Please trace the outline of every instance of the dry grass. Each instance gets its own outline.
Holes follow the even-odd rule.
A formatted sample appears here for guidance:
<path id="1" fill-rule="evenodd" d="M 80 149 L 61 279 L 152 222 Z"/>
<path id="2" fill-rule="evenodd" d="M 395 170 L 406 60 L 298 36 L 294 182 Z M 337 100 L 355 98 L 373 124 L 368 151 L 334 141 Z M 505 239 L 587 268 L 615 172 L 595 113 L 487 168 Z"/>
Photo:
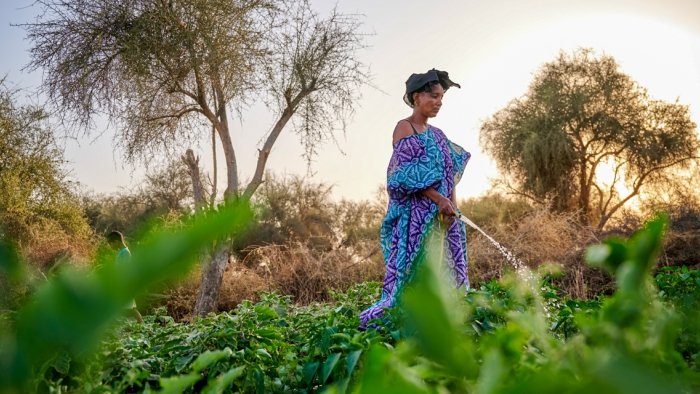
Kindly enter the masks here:
<path id="1" fill-rule="evenodd" d="M 340 248 L 327 251 L 316 252 L 302 244 L 291 245 L 272 245 L 257 248 L 246 256 L 247 265 L 252 264 L 255 273 L 261 277 L 275 290 L 292 296 L 295 302 L 304 304 L 316 301 L 324 301 L 329 299 L 329 289 L 338 290 L 345 290 L 354 284 L 370 280 L 381 280 L 384 270 L 384 265 L 377 247 L 368 254 L 357 254 L 347 248 Z"/>
<path id="2" fill-rule="evenodd" d="M 510 224 L 492 226 L 484 230 L 517 256 L 530 268 L 535 269 L 543 264 L 552 263 L 560 265 L 564 275 L 557 282 L 569 296 L 577 298 L 588 298 L 597 294 L 609 292 L 612 288 L 612 281 L 605 273 L 587 266 L 583 260 L 583 254 L 586 246 L 599 241 L 593 229 L 578 225 L 573 214 L 562 214 L 552 213 L 545 210 L 535 210 L 522 217 L 517 221 Z M 512 266 L 485 237 L 474 231 L 469 231 L 470 276 L 474 286 L 486 281 L 502 277 L 505 271 L 512 271 Z"/>
<path id="3" fill-rule="evenodd" d="M 87 234 L 78 236 L 68 234 L 64 231 L 53 221 L 45 221 L 42 225 L 31 229 L 31 232 L 26 243 L 20 245 L 20 253 L 25 260 L 32 266 L 43 271 L 49 271 L 52 267 L 69 262 L 72 264 L 83 265 L 89 264 L 95 250 L 95 240 Z"/>
<path id="4" fill-rule="evenodd" d="M 384 265 L 378 241 L 364 243 L 359 249 L 339 248 L 328 250 L 313 248 L 301 243 L 253 247 L 247 250 L 243 260 L 230 264 L 224 275 L 219 300 L 219 310 L 231 310 L 243 300 L 257 300 L 260 291 L 274 291 L 291 296 L 296 303 L 302 304 L 329 300 L 329 290 L 344 290 L 354 284 L 370 280 L 381 281 L 384 274 Z M 587 245 L 598 242 L 593 229 L 579 226 L 572 215 L 551 213 L 544 210 L 536 210 L 522 216 L 517 222 L 496 224 L 484 229 L 533 269 L 545 263 L 554 263 L 561 266 L 563 275 L 556 282 L 569 296 L 577 298 L 588 298 L 612 291 L 612 279 L 601 271 L 587 266 L 583 261 L 583 253 Z M 505 272 L 512 269 L 508 262 L 486 238 L 473 231 L 469 231 L 470 278 L 474 287 L 488 280 L 501 278 Z M 179 319 L 187 319 L 191 314 L 200 277 L 195 272 L 188 280 L 169 292 L 167 303 L 170 314 Z"/>
<path id="5" fill-rule="evenodd" d="M 228 266 L 223 278 L 218 302 L 220 310 L 230 310 L 244 300 L 258 301 L 260 292 L 273 291 L 292 296 L 293 301 L 299 304 L 306 304 L 318 301 L 326 301 L 330 299 L 330 290 L 344 290 L 357 283 L 372 280 L 382 280 L 384 272 L 384 265 L 378 246 L 363 248 L 359 251 L 348 248 L 341 248 L 325 251 L 319 251 L 302 244 L 297 243 L 290 245 L 270 245 L 251 248 L 243 261 L 236 261 Z M 190 320 L 196 299 L 196 295 L 200 280 L 200 272 L 194 272 L 191 276 L 166 292 L 165 305 L 170 315 L 179 320 Z"/>

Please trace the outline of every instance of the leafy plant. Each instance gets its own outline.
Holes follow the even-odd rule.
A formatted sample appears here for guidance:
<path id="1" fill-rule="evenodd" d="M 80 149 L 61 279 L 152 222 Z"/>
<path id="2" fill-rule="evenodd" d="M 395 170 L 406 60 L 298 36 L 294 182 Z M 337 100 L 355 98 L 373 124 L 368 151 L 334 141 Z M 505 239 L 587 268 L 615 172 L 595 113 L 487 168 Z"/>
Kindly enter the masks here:
<path id="1" fill-rule="evenodd" d="M 590 301 L 564 299 L 550 278 L 508 276 L 463 294 L 452 291 L 435 259 L 428 257 L 412 286 L 406 290 L 401 308 L 390 313 L 383 326 L 367 331 L 358 331 L 358 313 L 375 299 L 379 290 L 378 283 L 364 283 L 342 293 L 333 293 L 334 302 L 301 306 L 291 303 L 290 297 L 272 293 L 262 294 L 260 303 L 244 302 L 232 311 L 197 319 L 189 323 L 177 323 L 162 310 L 145 318 L 145 325 L 129 322 L 109 328 L 94 352 L 88 344 L 97 340 L 98 324 L 93 324 L 94 332 L 81 338 L 55 335 L 51 353 L 34 355 L 30 365 L 34 374 L 9 387 L 7 378 L 13 359 L 3 358 L 3 391 L 30 387 L 52 392 L 202 392 L 283 393 L 287 392 L 440 393 L 592 392 L 611 393 L 693 392 L 700 388 L 700 372 L 697 367 L 698 271 L 687 269 L 661 269 L 655 278 L 659 291 L 650 276 L 667 221 L 661 216 L 628 240 L 611 239 L 588 250 L 588 261 L 609 270 L 617 279 L 617 290 L 613 296 Z M 16 316 L 7 313 L 0 322 L 12 332 L 22 325 L 47 320 L 26 320 L 27 307 Z M 17 334 L 3 336 L 3 349 L 19 349 L 33 351 Z M 188 226 L 184 229 L 154 236 L 160 240 L 198 233 Z M 88 306 L 101 301 L 99 291 L 83 294 L 72 292 Z M 82 317 L 62 308 L 63 320 L 81 321 Z M 192 226 L 223 224 L 212 216 Z M 61 287 L 80 291 L 93 281 L 77 276 L 83 287 Z M 75 327 L 56 319 L 56 328 Z M 42 306 L 49 301 L 38 296 L 35 302 Z M 43 318 L 56 316 L 41 308 Z M 41 330 L 29 326 L 31 336 Z M 122 277 L 135 267 L 115 275 Z"/>
<path id="2" fill-rule="evenodd" d="M 603 302 L 599 311 L 572 312 L 574 322 L 581 330 L 565 340 L 552 336 L 550 331 L 552 315 L 533 281 L 521 277 L 511 281 L 506 289 L 517 301 L 514 309 L 499 316 L 498 309 L 491 315 L 485 314 L 479 303 L 460 304 L 445 282 L 440 280 L 439 268 L 428 260 L 411 293 L 407 293 L 404 304 L 408 326 L 414 328 L 409 337 L 392 348 L 376 345 L 371 348 L 363 375 L 354 392 L 385 393 L 470 392 L 485 393 L 556 392 L 648 393 L 667 392 L 690 392 L 691 387 L 698 388 L 698 370 L 684 361 L 674 345 L 678 326 L 683 323 L 660 301 L 649 274 L 656 260 L 667 220 L 660 216 L 627 241 L 612 239 L 589 249 L 587 254 L 589 263 L 609 269 L 617 278 L 617 292 Z M 498 324 L 491 327 L 488 335 L 476 335 L 465 328 L 461 322 L 469 316 L 498 316 Z M 560 312 L 574 308 L 575 304 L 567 304 Z"/>
<path id="3" fill-rule="evenodd" d="M 38 290 L 18 313 L 13 326 L 1 334 L 0 341 L 3 345 L 3 356 L 0 360 L 0 374 L 3 391 L 20 391 L 31 386 L 31 378 L 41 366 L 65 352 L 73 357 L 83 357 L 94 346 L 110 323 L 133 297 L 158 284 L 181 275 L 192 265 L 202 251 L 216 241 L 242 231 L 250 216 L 248 205 L 243 202 L 222 207 L 218 212 L 196 216 L 182 229 L 161 229 L 148 234 L 140 245 L 134 249 L 134 259 L 116 266 L 112 260 L 102 264 L 96 272 L 64 271 Z M 11 256 L 4 256 L 10 264 L 2 262 L 16 272 L 16 259 Z"/>

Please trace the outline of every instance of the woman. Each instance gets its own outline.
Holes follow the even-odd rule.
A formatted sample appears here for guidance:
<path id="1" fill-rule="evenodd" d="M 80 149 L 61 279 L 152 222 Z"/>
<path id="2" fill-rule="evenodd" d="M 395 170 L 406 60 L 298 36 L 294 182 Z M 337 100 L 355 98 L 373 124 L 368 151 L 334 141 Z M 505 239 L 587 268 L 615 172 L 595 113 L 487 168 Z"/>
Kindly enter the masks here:
<path id="1" fill-rule="evenodd" d="M 432 69 L 423 74 L 413 74 L 407 79 L 404 100 L 413 110 L 412 115 L 398 122 L 393 134 L 393 152 L 387 172 L 387 188 L 389 196 L 388 210 L 380 230 L 380 241 L 386 265 L 386 270 L 381 299 L 360 314 L 360 329 L 366 329 L 369 320 L 383 316 L 385 309 L 395 306 L 397 297 L 416 269 L 414 265 L 431 229 L 437 228 L 445 232 L 445 258 L 457 287 L 468 287 L 467 266 L 466 231 L 463 222 L 453 219 L 457 210 L 456 206 L 455 185 L 460 179 L 470 154 L 460 147 L 448 140 L 441 130 L 428 124 L 428 119 L 436 116 L 440 109 L 444 93 L 452 86 L 461 87 L 449 79 L 447 72 Z"/>

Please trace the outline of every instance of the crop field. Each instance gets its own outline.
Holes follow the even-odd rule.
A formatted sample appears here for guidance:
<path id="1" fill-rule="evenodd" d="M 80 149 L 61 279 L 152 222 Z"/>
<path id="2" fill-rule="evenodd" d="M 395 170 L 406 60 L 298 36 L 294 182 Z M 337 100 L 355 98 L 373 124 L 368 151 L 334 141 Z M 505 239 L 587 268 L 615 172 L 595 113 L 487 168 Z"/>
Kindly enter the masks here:
<path id="1" fill-rule="evenodd" d="M 296 306 L 287 297 L 272 293 L 263 294 L 259 303 L 243 302 L 234 310 L 185 323 L 175 321 L 161 309 L 147 316 L 143 325 L 121 317 L 88 346 L 90 330 L 98 331 L 99 322 L 76 324 L 83 317 L 64 313 L 63 320 L 75 319 L 54 329 L 59 333 L 41 343 L 26 340 L 19 330 L 48 316 L 35 314 L 49 298 L 37 297 L 34 306 L 4 317 L 5 339 L 18 353 L 5 353 L 3 392 L 17 392 L 28 389 L 44 392 L 203 392 L 282 393 L 286 392 L 435 393 L 459 392 L 470 393 L 557 392 L 644 393 L 696 392 L 700 387 L 698 320 L 700 305 L 700 271 L 683 268 L 661 268 L 651 275 L 665 225 L 663 218 L 651 222 L 629 240 L 612 239 L 588 249 L 587 262 L 605 268 L 616 277 L 616 293 L 584 301 L 564 298 L 552 282 L 558 273 L 542 271 L 529 277 L 512 274 L 462 294 L 452 292 L 429 257 L 422 265 L 420 276 L 402 297 L 402 305 L 368 331 L 358 331 L 358 313 L 376 299 L 380 288 L 376 282 L 360 284 L 343 293 L 333 293 L 333 302 Z M 86 335 L 63 331 L 71 325 Z M 196 222 L 188 231 L 196 233 Z M 56 286 L 42 295 L 58 291 Z"/>

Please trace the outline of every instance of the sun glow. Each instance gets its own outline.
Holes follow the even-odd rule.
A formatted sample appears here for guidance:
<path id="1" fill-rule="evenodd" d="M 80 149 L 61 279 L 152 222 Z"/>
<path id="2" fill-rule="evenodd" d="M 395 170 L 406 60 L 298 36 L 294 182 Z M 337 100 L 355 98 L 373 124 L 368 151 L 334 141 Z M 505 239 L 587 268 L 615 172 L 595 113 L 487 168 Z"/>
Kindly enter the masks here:
<path id="1" fill-rule="evenodd" d="M 578 48 L 591 48 L 598 53 L 612 56 L 618 63 L 622 72 L 628 75 L 642 87 L 648 90 L 650 98 L 689 105 L 692 118 L 697 120 L 700 115 L 700 35 L 677 25 L 673 25 L 649 16 L 615 13 L 586 13 L 579 15 L 572 14 L 555 18 L 549 18 L 549 22 L 537 25 L 504 27 L 505 32 L 498 33 L 494 40 L 498 44 L 475 65 L 474 58 L 464 57 L 462 67 L 470 70 L 468 79 L 463 85 L 473 92 L 478 92 L 463 100 L 459 105 L 480 116 L 470 118 L 470 129 L 478 131 L 481 121 L 507 105 L 509 101 L 524 94 L 535 73 L 541 65 L 552 60 L 562 51 L 569 53 Z M 494 177 L 493 164 L 487 160 L 481 160 L 477 176 L 485 189 L 487 175 Z M 597 177 L 603 183 L 612 181 L 614 164 L 609 163 L 600 167 Z M 627 196 L 631 191 L 624 183 L 624 174 L 619 174 L 615 188 L 620 195 Z M 466 145 L 474 148 L 478 138 L 472 136 Z M 460 112 L 452 115 L 456 124 L 457 117 L 464 118 L 466 113 Z M 477 159 L 485 154 L 474 155 Z"/>
<path id="2" fill-rule="evenodd" d="M 618 168 L 618 162 L 613 159 L 609 159 L 598 165 L 595 175 L 595 182 L 605 194 L 604 198 L 607 198 L 611 191 L 616 194 L 620 198 L 624 198 L 632 193 L 632 189 L 625 183 L 625 172 L 623 167 Z"/>

